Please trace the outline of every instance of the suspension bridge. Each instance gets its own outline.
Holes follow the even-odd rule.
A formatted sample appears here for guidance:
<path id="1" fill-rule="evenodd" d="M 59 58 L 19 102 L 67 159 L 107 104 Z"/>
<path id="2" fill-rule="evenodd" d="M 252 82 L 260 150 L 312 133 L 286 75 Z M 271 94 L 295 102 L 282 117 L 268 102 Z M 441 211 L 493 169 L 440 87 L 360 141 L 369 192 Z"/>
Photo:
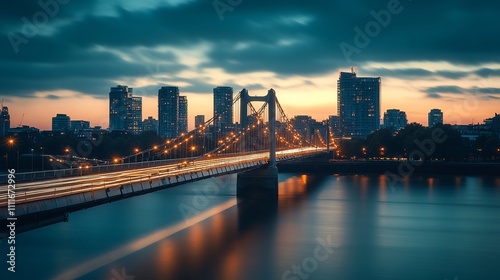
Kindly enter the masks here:
<path id="1" fill-rule="evenodd" d="M 244 197 L 258 193 L 262 198 L 278 196 L 277 162 L 313 156 L 328 150 L 333 140 L 333 135 L 327 131 L 321 134 L 318 130 L 315 143 L 297 131 L 280 104 L 273 89 L 269 90 L 266 96 L 250 96 L 248 90 L 242 89 L 233 100 L 233 107 L 239 110 L 239 123 L 229 126 L 217 125 L 217 121 L 224 112 L 214 117 L 190 131 L 176 138 L 167 140 L 162 144 L 122 157 L 108 160 L 107 164 L 94 166 L 88 165 L 61 169 L 2 176 L 5 182 L 16 182 L 15 189 L 8 191 L 7 186 L 3 186 L 0 195 L 0 219 L 5 220 L 13 216 L 37 217 L 44 213 L 69 212 L 107 202 L 154 191 L 193 181 L 226 174 L 238 173 L 238 196 Z M 257 110 L 251 102 L 263 102 L 262 106 Z"/>

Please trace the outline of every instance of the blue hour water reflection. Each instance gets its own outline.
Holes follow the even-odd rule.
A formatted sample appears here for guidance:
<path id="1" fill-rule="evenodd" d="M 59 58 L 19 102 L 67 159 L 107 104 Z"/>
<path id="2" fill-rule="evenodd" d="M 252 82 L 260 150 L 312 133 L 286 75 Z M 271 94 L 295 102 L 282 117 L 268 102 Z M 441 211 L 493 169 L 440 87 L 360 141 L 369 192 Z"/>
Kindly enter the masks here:
<path id="1" fill-rule="evenodd" d="M 50 279 L 70 275 L 84 279 L 112 279 L 118 277 L 133 276 L 137 279 L 444 279 L 500 279 L 500 178 L 486 177 L 421 176 L 409 178 L 392 188 L 387 186 L 387 178 L 383 176 L 329 176 L 280 174 L 280 194 L 277 203 L 237 201 L 235 197 L 235 175 L 226 177 L 225 184 L 217 184 L 217 179 L 205 180 L 77 212 L 70 215 L 69 222 L 57 224 L 18 235 L 18 259 L 16 277 L 2 270 L 0 279 L 29 279 L 35 270 L 38 279 Z M 317 239 L 328 240 L 336 246 L 330 254 L 324 248 L 319 251 L 326 259 L 318 260 L 314 253 L 319 244 Z M 200 192 L 210 184 L 219 187 L 219 191 L 200 202 Z M 180 204 L 196 210 L 193 220 L 185 220 L 179 208 Z M 6 241 L 1 241 L 2 252 L 6 252 Z M 123 253 L 117 257 L 109 253 L 118 251 Z"/>

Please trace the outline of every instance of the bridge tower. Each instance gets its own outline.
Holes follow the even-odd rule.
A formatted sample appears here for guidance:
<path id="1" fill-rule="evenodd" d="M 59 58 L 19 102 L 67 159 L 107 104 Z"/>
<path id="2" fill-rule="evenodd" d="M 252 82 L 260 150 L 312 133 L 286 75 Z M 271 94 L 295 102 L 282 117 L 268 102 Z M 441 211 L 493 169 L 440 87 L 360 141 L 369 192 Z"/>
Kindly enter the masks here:
<path id="1" fill-rule="evenodd" d="M 259 101 L 267 103 L 269 119 L 270 140 L 269 162 L 267 167 L 238 174 L 237 181 L 237 196 L 240 198 L 265 198 L 277 199 L 278 195 L 278 170 L 276 164 L 276 92 L 271 88 L 266 96 L 250 96 L 247 90 L 244 88 L 241 92 L 240 103 L 240 120 L 243 132 L 248 127 L 248 115 L 247 106 L 250 101 Z"/>

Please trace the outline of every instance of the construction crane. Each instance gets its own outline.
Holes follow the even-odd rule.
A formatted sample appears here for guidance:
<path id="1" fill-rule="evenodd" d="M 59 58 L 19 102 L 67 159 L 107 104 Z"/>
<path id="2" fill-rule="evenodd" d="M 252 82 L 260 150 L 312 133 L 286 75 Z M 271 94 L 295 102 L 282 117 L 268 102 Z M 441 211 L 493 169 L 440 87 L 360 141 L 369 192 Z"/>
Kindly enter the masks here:
<path id="1" fill-rule="evenodd" d="M 21 127 L 22 125 L 23 120 L 25 115 L 25 114 L 24 112 L 19 123 L 18 127 Z"/>

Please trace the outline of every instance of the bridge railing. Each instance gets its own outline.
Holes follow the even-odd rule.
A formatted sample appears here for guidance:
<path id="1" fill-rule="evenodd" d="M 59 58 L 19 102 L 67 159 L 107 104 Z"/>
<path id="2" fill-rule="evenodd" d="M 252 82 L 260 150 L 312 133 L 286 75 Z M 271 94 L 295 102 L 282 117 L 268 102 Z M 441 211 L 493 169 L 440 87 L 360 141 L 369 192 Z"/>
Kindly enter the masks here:
<path id="1" fill-rule="evenodd" d="M 50 179 L 76 176 L 80 176 L 118 171 L 133 170 L 133 169 L 155 167 L 163 165 L 177 164 L 181 164 L 187 161 L 188 162 L 200 160 L 200 157 L 190 157 L 186 158 L 172 159 L 149 161 L 116 164 L 102 165 L 89 165 L 84 167 L 49 170 L 30 172 L 16 173 L 16 182 L 30 181 Z M 237 156 L 243 156 L 249 154 L 253 154 L 256 152 L 239 152 L 241 153 L 225 154 L 218 155 L 214 154 L 211 159 L 219 158 L 222 159 Z M 6 174 L 2 174 L 0 177 L 0 182 L 6 182 L 8 179 Z M 284 156 L 279 159 L 284 160 Z M 279 150 L 280 152 L 287 149 Z"/>

